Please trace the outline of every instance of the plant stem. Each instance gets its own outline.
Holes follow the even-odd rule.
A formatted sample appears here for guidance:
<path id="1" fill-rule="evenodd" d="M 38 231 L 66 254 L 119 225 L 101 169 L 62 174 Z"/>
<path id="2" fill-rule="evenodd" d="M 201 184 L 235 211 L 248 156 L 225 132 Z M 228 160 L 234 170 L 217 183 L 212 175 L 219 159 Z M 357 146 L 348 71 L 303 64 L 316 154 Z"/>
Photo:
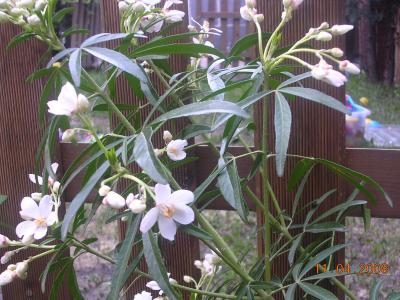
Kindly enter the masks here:
<path id="1" fill-rule="evenodd" d="M 84 69 L 82 69 L 82 73 L 87 80 L 95 87 L 96 91 L 103 99 L 108 105 L 113 112 L 115 113 L 120 120 L 130 132 L 135 133 L 137 133 L 136 132 L 135 128 L 131 125 L 129 121 L 124 115 L 118 108 L 110 97 Z"/>

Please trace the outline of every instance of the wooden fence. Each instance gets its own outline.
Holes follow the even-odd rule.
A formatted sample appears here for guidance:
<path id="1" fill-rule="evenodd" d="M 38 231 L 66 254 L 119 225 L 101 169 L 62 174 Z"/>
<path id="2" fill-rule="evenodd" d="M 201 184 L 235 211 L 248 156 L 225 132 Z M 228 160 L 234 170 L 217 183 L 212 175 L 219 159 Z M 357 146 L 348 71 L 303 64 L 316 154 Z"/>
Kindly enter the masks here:
<path id="1" fill-rule="evenodd" d="M 1 221 L 13 225 L 17 224 L 19 207 L 22 197 L 32 192 L 33 186 L 29 184 L 27 176 L 33 169 L 35 148 L 39 142 L 41 133 L 36 113 L 42 85 L 39 81 L 31 85 L 25 84 L 25 79 L 34 69 L 39 57 L 45 50 L 37 41 L 30 41 L 28 45 L 19 45 L 14 52 L 6 52 L 4 45 L 19 31 L 13 25 L 0 25 L 0 90 L 2 94 L 0 116 L 0 152 L 8 157 L 0 160 L 0 194 L 9 194 L 9 200 L 6 205 L 1 207 Z M 293 133 L 289 151 L 294 154 L 302 154 L 330 159 L 366 173 L 379 181 L 394 198 L 396 205 L 394 209 L 387 208 L 382 200 L 378 207 L 372 207 L 374 217 L 400 217 L 398 202 L 400 187 L 396 178 L 400 178 L 400 168 L 392 168 L 400 165 L 400 152 L 395 150 L 365 150 L 345 148 L 344 116 L 334 111 L 312 103 L 301 101 L 293 101 L 291 105 L 293 110 Z M 344 0 L 307 0 L 285 32 L 285 42 L 290 42 L 304 34 L 311 27 L 316 27 L 323 21 L 333 23 L 344 23 Z M 183 274 L 193 274 L 193 260 L 199 257 L 199 243 L 184 234 L 179 234 L 176 243 L 163 242 L 168 267 L 174 278 L 182 279 Z M 47 295 L 41 293 L 38 278 L 47 262 L 42 261 L 30 266 L 28 279 L 3 288 L 3 296 L 5 300 L 32 299 L 36 300 L 47 299 Z M 308 185 L 304 200 L 314 199 L 331 188 L 340 188 L 337 197 L 326 203 L 321 209 L 326 209 L 342 201 L 349 191 L 345 184 L 332 175 L 319 168 Z M 227 27 L 225 31 L 230 32 L 228 18 L 238 19 L 239 1 L 221 0 L 209 2 L 209 7 L 196 8 L 195 12 L 198 17 L 212 19 L 213 26 Z M 178 170 L 177 176 L 180 182 L 192 187 L 203 181 L 215 164 L 207 148 L 202 148 L 192 154 L 201 158 L 195 168 Z M 102 0 L 101 5 L 101 18 L 105 32 L 119 32 L 119 18 L 116 0 Z M 281 9 L 281 0 L 259 1 L 259 11 L 266 16 L 263 26 L 266 31 L 271 30 L 279 21 Z M 283 207 L 290 209 L 293 195 L 286 191 L 286 178 L 274 180 L 274 186 Z M 131 94 L 126 82 L 119 81 L 117 91 L 118 101 L 135 104 L 137 100 Z M 324 84 L 309 81 L 309 85 L 316 87 L 339 99 L 344 99 L 345 90 L 331 88 Z M 64 167 L 76 151 L 72 145 L 62 144 L 59 148 L 59 156 Z M 277 275 L 287 269 L 287 259 L 283 258 L 273 263 Z M 173 57 L 172 62 L 176 70 L 184 70 L 187 61 L 183 58 Z M 126 299 L 132 299 L 135 292 L 144 288 L 144 281 L 138 281 L 130 291 Z M 218 4 L 228 12 L 225 17 L 218 16 L 211 6 Z M 227 209 L 225 202 L 221 198 L 213 204 L 213 209 Z M 241 25 L 235 24 L 232 31 L 236 38 L 243 34 Z M 68 192 L 66 201 L 70 201 L 80 186 L 74 186 Z M 64 287 L 60 291 L 58 299 L 72 299 Z M 240 173 L 245 172 L 250 164 L 243 161 L 240 166 Z M 260 178 L 252 186 L 260 196 Z M 255 120 L 259 126 L 262 121 L 262 117 L 256 109 Z M 187 19 L 176 32 L 186 31 Z M 243 153 L 243 148 L 231 149 L 234 154 Z M 291 169 L 296 162 L 289 160 L 287 170 Z M 261 140 L 260 132 L 256 132 L 256 143 Z M 155 80 L 155 86 L 162 91 L 161 84 Z M 258 240 L 259 250 L 262 253 L 262 241 Z M 4 233 L 14 237 L 11 229 Z M 343 40 L 339 40 L 337 46 L 343 46 Z M 337 259 L 343 260 L 343 251 Z M 205 1 L 194 1 L 203 5 Z M 271 145 L 274 133 L 271 131 Z M 312 241 L 310 235 L 306 241 Z M 273 165 L 270 173 L 274 174 Z M 121 235 L 125 234 L 122 226 Z M 230 6 L 234 12 L 229 13 Z M 264 220 L 259 219 L 259 225 Z M 148 111 L 143 111 L 144 116 Z M 256 240 L 253 247 L 257 246 Z"/>

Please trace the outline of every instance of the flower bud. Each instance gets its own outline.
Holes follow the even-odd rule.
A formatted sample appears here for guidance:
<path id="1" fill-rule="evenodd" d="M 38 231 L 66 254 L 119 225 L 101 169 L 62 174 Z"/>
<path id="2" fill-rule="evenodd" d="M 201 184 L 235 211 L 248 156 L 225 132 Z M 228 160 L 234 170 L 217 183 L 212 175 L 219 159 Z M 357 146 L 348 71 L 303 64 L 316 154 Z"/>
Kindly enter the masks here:
<path id="1" fill-rule="evenodd" d="M 129 206 L 128 206 L 131 211 L 136 214 L 142 213 L 146 209 L 146 205 L 143 201 L 135 199 L 130 202 Z"/>
<path id="2" fill-rule="evenodd" d="M 328 22 L 324 22 L 320 25 L 319 29 L 322 30 L 330 29 L 329 28 L 329 23 Z"/>
<path id="3" fill-rule="evenodd" d="M 40 202 L 41 201 L 43 196 L 42 193 L 32 193 L 31 196 L 31 198 L 37 202 Z"/>
<path id="4" fill-rule="evenodd" d="M 194 280 L 191 276 L 185 275 L 183 277 L 183 281 L 186 283 L 190 283 L 194 281 Z"/>
<path id="5" fill-rule="evenodd" d="M 353 30 L 354 26 L 352 25 L 334 25 L 331 29 L 331 33 L 336 36 L 341 35 L 343 35 L 352 30 Z"/>
<path id="6" fill-rule="evenodd" d="M 128 221 L 128 217 L 127 216 L 124 216 L 121 218 L 121 222 L 127 222 Z"/>
<path id="7" fill-rule="evenodd" d="M 15 271 L 17 276 L 21 279 L 26 279 L 27 277 L 28 263 L 29 262 L 25 260 L 25 261 L 17 263 L 16 265 L 16 269 Z"/>
<path id="8" fill-rule="evenodd" d="M 111 190 L 111 188 L 110 187 L 106 185 L 102 185 L 99 190 L 98 192 L 101 197 L 103 197 L 107 196 L 107 195 Z"/>
<path id="9" fill-rule="evenodd" d="M 255 14 L 255 19 L 256 19 L 258 23 L 262 23 L 264 20 L 264 15 L 262 14 L 257 14 L 256 16 Z"/>
<path id="10" fill-rule="evenodd" d="M 199 260 L 195 260 L 194 263 L 195 267 L 199 269 L 202 269 L 203 265 L 203 263 Z"/>
<path id="11" fill-rule="evenodd" d="M 324 41 L 331 41 L 333 37 L 332 34 L 329 33 L 325 31 L 323 31 L 319 33 L 315 38 L 317 40 L 326 42 Z"/>
<path id="12" fill-rule="evenodd" d="M 103 204 L 105 204 L 113 208 L 114 209 L 122 209 L 125 205 L 125 200 L 122 196 L 115 192 L 111 191 L 110 190 L 103 200 Z"/>
<path id="13" fill-rule="evenodd" d="M 61 141 L 65 143 L 68 143 L 74 140 L 75 138 L 75 129 L 67 129 L 67 131 L 66 129 L 62 135 Z"/>
<path id="14" fill-rule="evenodd" d="M 8 270 L 6 270 L 0 274 L 0 286 L 3 286 L 13 282 L 16 278 L 17 276 L 15 272 L 7 269 Z"/>
<path id="15" fill-rule="evenodd" d="M 47 1 L 45 0 L 39 0 L 37 1 L 36 1 L 35 5 L 35 9 L 38 10 L 43 10 L 47 4 Z"/>
<path id="16" fill-rule="evenodd" d="M 33 8 L 34 4 L 35 4 L 35 0 L 20 0 L 16 2 L 16 7 L 23 8 Z"/>
<path id="17" fill-rule="evenodd" d="M 53 64 L 52 67 L 55 68 L 61 68 L 62 66 L 63 65 L 59 62 L 57 62 Z"/>
<path id="18" fill-rule="evenodd" d="M 119 11 L 121 14 L 125 12 L 129 9 L 129 5 L 124 1 L 120 1 L 118 4 Z"/>
<path id="19" fill-rule="evenodd" d="M 15 7 L 11 9 L 10 14 L 15 17 L 24 16 L 30 15 L 29 14 L 29 13 L 26 9 L 17 7 Z"/>
<path id="20" fill-rule="evenodd" d="M 0 259 L 0 263 L 2 264 L 6 264 L 10 261 L 12 257 L 15 253 L 12 251 L 8 251 L 6 252 L 5 252 L 3 256 Z"/>
<path id="21" fill-rule="evenodd" d="M 132 5 L 132 9 L 134 12 L 141 13 L 145 11 L 146 9 L 145 5 L 141 2 L 139 2 L 141 1 L 137 2 Z"/>
<path id="22" fill-rule="evenodd" d="M 216 265 L 220 263 L 221 261 L 221 259 L 214 253 L 207 253 L 209 254 L 205 254 L 205 260 L 209 263 L 213 265 Z"/>
<path id="23" fill-rule="evenodd" d="M 28 24 L 32 26 L 37 26 L 41 24 L 41 21 L 39 17 L 35 14 L 32 15 L 27 18 L 27 20 Z"/>
<path id="24" fill-rule="evenodd" d="M 82 113 L 87 112 L 90 106 L 90 105 L 85 95 L 79 94 L 78 96 L 77 109 L 76 113 Z"/>
<path id="25" fill-rule="evenodd" d="M 192 25 L 188 25 L 188 30 L 191 32 L 197 32 L 197 31 L 196 27 Z"/>
<path id="26" fill-rule="evenodd" d="M 58 193 L 60 188 L 60 184 L 61 185 L 59 181 L 55 181 L 52 187 L 52 189 L 54 193 Z"/>
<path id="27" fill-rule="evenodd" d="M 344 54 L 344 52 L 339 48 L 332 48 L 330 51 L 331 54 L 335 57 L 339 58 L 343 56 Z"/>
<path id="28" fill-rule="evenodd" d="M 160 149 L 154 149 L 154 152 L 157 157 L 161 157 L 163 155 L 164 151 Z"/>
<path id="29" fill-rule="evenodd" d="M 292 8 L 292 9 L 296 9 L 302 4 L 303 0 L 283 0 L 283 4 L 286 10 L 287 9 Z"/>
<path id="30" fill-rule="evenodd" d="M 348 72 L 348 73 L 357 75 L 360 74 L 361 70 L 354 64 L 347 60 L 346 60 L 339 62 L 339 68 L 341 71 Z"/>
<path id="31" fill-rule="evenodd" d="M 168 131 L 164 131 L 163 134 L 163 139 L 165 142 L 167 144 L 171 142 L 173 138 L 172 134 Z"/>
<path id="32" fill-rule="evenodd" d="M 9 17 L 8 14 L 4 13 L 5 12 L 0 11 L 0 23 L 5 23 L 9 21 Z"/>
<path id="33" fill-rule="evenodd" d="M 0 234 L 0 248 L 5 248 L 9 246 L 10 240 L 5 236 Z"/>

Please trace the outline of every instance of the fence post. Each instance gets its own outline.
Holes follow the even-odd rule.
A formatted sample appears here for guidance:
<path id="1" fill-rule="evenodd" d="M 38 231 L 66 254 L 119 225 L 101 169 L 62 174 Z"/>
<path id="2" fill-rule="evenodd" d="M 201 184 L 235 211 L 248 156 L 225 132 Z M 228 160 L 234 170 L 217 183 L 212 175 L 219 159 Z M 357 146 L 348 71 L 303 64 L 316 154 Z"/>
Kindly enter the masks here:
<path id="1" fill-rule="evenodd" d="M 333 110 L 299 99 L 291 102 L 293 116 L 292 133 L 288 153 L 325 158 L 343 164 L 345 163 L 345 116 Z M 284 32 L 283 39 L 286 44 L 296 41 L 306 33 L 310 27 L 317 27 L 325 21 L 332 25 L 345 23 L 345 0 L 309 0 L 303 2 L 298 11 L 294 15 L 293 19 Z M 339 202 L 344 200 L 345 194 L 345 189 L 342 181 L 336 176 L 321 168 L 316 168 L 303 196 L 303 204 L 319 197 L 326 192 L 332 189 L 338 189 L 337 195 L 322 205 L 321 209 L 325 211 Z M 296 161 L 288 159 L 284 178 L 276 178 L 275 166 L 271 164 L 270 171 L 274 189 L 277 193 L 283 209 L 291 211 L 291 204 L 294 198 L 294 194 L 287 191 L 287 180 L 290 175 L 289 170 L 293 169 Z M 281 0 L 271 0 L 269 1 L 258 1 L 258 10 L 266 16 L 263 25 L 264 32 L 273 30 L 280 20 L 283 7 Z M 344 88 L 339 89 L 331 87 L 324 83 L 310 80 L 305 85 L 322 91 L 344 102 L 345 92 Z M 273 262 L 273 273 L 278 276 L 285 274 L 289 267 L 287 257 L 282 257 Z M 256 123 L 262 125 L 262 109 L 256 109 Z M 344 49 L 344 38 L 334 40 L 335 45 Z M 344 251 L 336 257 L 336 262 L 344 264 Z M 273 129 L 273 108 L 271 103 L 270 128 Z M 270 138 L 271 150 L 274 144 L 274 133 L 271 129 Z M 308 236 L 304 242 L 308 244 L 313 240 L 313 236 Z M 345 236 L 341 233 L 336 241 L 340 243 Z M 261 141 L 261 134 L 259 131 L 256 135 L 256 141 Z M 263 240 L 259 239 L 259 248 L 262 252 Z M 316 61 L 316 57 L 308 56 L 309 61 Z M 329 45 L 320 45 L 324 48 L 333 47 L 333 43 Z M 305 214 L 299 215 L 299 221 L 304 220 Z M 257 186 L 261 187 L 261 181 L 259 177 Z M 257 193 L 261 195 L 260 188 Z M 327 287 L 332 290 L 332 285 Z M 333 292 L 340 295 L 338 291 Z M 258 124 L 257 128 L 262 128 Z"/>
<path id="2" fill-rule="evenodd" d="M 37 40 L 30 40 L 7 52 L 6 46 L 13 37 L 20 33 L 19 27 L 9 24 L 1 24 L 0 29 L 0 88 L 1 94 L 0 125 L 0 152 L 3 156 L 0 160 L 0 194 L 8 196 L 8 200 L 0 209 L 0 232 L 15 240 L 15 225 L 22 221 L 19 215 L 21 201 L 23 197 L 28 196 L 35 191 L 35 185 L 28 180 L 28 174 L 34 171 L 36 149 L 41 139 L 42 133 L 39 124 L 37 111 L 43 82 L 37 81 L 31 84 L 26 83 L 26 79 L 37 67 L 37 63 L 46 49 Z M 28 278 L 24 280 L 19 280 L 2 288 L 3 300 L 23 299 L 42 300 L 48 299 L 48 295 L 42 293 L 40 286 L 40 275 L 47 263 L 46 258 L 29 265 Z M 13 257 L 12 264 L 19 261 L 35 254 L 35 251 L 24 251 Z M 59 292 L 59 299 L 70 299 L 64 286 Z M 51 284 L 49 280 L 46 289 L 47 293 Z M 2 272 L 5 266 L 0 266 Z M 6 228 L 5 224 L 11 226 Z"/>
<path id="3" fill-rule="evenodd" d="M 171 243 L 164 240 L 161 243 L 168 271 L 171 273 L 171 277 L 183 284 L 183 275 L 188 274 L 195 274 L 196 272 L 193 264 L 194 260 L 199 258 L 199 241 L 187 235 L 178 232 L 175 243 Z M 116 1 L 103 0 L 101 3 L 101 9 L 105 32 L 112 32 L 110 33 L 120 32 L 118 6 Z M 125 80 L 118 80 L 117 87 L 117 101 L 125 103 L 134 104 L 140 103 L 139 99 L 135 98 Z M 174 174 L 175 178 L 185 187 L 192 187 L 194 178 L 187 168 L 180 168 Z M 188 61 L 186 58 L 171 56 L 170 61 L 173 71 L 185 71 Z M 141 278 L 128 290 L 127 299 L 133 299 L 134 294 L 145 289 L 145 284 L 149 281 Z M 187 31 L 187 18 L 186 17 L 183 24 L 171 30 L 171 34 L 183 33 Z M 161 94 L 164 89 L 160 81 L 152 76 L 152 81 L 155 88 Z M 163 145 L 161 130 L 158 135 L 154 137 L 153 141 L 155 145 Z M 182 129 L 186 121 L 180 120 L 176 122 L 176 130 Z M 145 118 L 151 108 L 145 108 L 141 113 L 142 118 Z M 187 17 L 188 12 L 187 2 L 184 0 L 184 8 L 180 7 L 179 9 L 185 11 Z M 122 225 L 120 234 L 123 239 L 125 229 Z M 146 268 L 145 263 L 143 261 L 140 268 Z M 136 253 L 134 249 L 133 255 Z"/>

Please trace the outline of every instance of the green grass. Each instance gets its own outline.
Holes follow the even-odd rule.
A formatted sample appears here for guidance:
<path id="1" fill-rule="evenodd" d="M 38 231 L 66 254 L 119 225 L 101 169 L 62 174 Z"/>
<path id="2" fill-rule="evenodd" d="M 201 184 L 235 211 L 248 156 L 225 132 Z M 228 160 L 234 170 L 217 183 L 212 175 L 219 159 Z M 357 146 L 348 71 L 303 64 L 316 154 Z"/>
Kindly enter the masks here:
<path id="1" fill-rule="evenodd" d="M 372 111 L 371 119 L 377 120 L 383 124 L 400 124 L 400 87 L 393 87 L 372 83 L 367 79 L 365 75 L 359 76 L 352 76 L 347 85 L 347 94 L 351 95 L 356 102 L 362 97 L 367 97 L 369 100 L 368 108 Z"/>

